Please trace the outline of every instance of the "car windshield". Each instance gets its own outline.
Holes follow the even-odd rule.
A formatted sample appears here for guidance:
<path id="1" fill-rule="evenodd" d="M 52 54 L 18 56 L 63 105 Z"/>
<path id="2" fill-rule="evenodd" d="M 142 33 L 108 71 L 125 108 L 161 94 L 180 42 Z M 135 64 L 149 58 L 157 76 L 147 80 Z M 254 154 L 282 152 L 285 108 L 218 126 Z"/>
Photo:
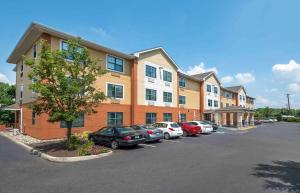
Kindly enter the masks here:
<path id="1" fill-rule="evenodd" d="M 179 128 L 179 125 L 176 123 L 171 123 L 170 126 L 174 128 Z"/>
<path id="2" fill-rule="evenodd" d="M 132 128 L 130 127 L 117 127 L 116 130 L 120 133 L 124 134 L 125 133 L 131 133 L 136 131 Z"/>
<path id="3" fill-rule="evenodd" d="M 189 126 L 194 126 L 196 124 L 190 123 L 184 123 Z"/>

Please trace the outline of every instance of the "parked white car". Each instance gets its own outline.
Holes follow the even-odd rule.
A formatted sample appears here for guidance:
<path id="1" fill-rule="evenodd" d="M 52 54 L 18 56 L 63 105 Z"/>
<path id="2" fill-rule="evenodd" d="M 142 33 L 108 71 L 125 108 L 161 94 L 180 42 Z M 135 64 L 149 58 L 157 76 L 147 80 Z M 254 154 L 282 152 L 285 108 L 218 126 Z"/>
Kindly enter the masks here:
<path id="1" fill-rule="evenodd" d="M 209 124 L 202 121 L 191 121 L 188 123 L 194 124 L 192 125 L 196 125 L 200 127 L 202 131 L 202 133 L 209 133 L 213 132 L 213 128 L 212 125 Z"/>
<path id="2" fill-rule="evenodd" d="M 177 138 L 183 135 L 183 132 L 180 126 L 175 122 L 158 122 L 153 125 L 154 127 L 159 129 L 163 131 L 164 137 L 165 139 L 176 138 Z"/>

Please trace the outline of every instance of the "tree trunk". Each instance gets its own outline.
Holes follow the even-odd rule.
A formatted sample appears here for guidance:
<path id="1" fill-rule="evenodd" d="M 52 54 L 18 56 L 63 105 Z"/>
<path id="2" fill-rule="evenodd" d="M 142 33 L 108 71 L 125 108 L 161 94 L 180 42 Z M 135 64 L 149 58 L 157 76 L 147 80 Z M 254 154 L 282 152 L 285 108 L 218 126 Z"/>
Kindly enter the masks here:
<path id="1" fill-rule="evenodd" d="M 67 122 L 67 145 L 68 149 L 69 149 L 71 141 L 72 127 L 72 122 L 68 121 L 70 122 Z"/>

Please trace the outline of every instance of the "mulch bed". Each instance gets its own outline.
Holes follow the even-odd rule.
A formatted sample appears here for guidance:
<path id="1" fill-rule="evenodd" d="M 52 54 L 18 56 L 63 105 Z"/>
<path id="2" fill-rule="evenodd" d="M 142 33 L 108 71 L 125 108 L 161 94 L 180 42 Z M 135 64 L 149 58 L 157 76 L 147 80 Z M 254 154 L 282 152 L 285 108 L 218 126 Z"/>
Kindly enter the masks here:
<path id="1" fill-rule="evenodd" d="M 57 142 L 49 142 L 29 144 L 32 147 L 44 153 L 46 153 L 52 156 L 59 157 L 75 157 L 79 156 L 79 154 L 78 150 L 68 150 L 65 141 L 61 141 Z M 99 154 L 108 152 L 110 150 L 107 148 L 102 146 L 94 145 L 93 149 L 92 150 L 91 155 L 97 155 Z"/>

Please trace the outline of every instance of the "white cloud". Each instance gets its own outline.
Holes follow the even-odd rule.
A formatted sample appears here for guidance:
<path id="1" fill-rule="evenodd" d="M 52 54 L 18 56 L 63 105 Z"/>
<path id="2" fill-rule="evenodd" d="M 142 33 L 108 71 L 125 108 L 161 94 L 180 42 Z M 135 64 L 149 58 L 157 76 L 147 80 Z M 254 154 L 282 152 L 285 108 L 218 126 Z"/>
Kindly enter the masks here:
<path id="1" fill-rule="evenodd" d="M 6 77 L 7 76 L 1 73 L 0 74 L 0 82 L 11 84 L 10 83 L 9 79 Z"/>
<path id="2" fill-rule="evenodd" d="M 232 82 L 234 79 L 234 77 L 230 76 L 224 76 L 223 78 L 222 76 L 221 82 L 225 84 L 228 83 Z"/>
<path id="3" fill-rule="evenodd" d="M 99 35 L 103 38 L 109 38 L 110 36 L 103 28 L 99 27 L 91 27 L 91 29 L 90 27 L 91 31 Z"/>
<path id="4" fill-rule="evenodd" d="M 290 60 L 288 64 L 275 64 L 272 68 L 273 73 L 279 76 L 287 79 L 291 79 L 295 81 L 300 81 L 300 64 L 299 64 L 293 60 Z"/>
<path id="5" fill-rule="evenodd" d="M 260 96 L 259 95 L 256 99 L 255 104 L 256 102 L 257 106 L 268 106 L 272 105 L 272 102 L 268 99 L 264 97 Z"/>
<path id="6" fill-rule="evenodd" d="M 204 63 L 202 61 L 201 63 L 196 65 L 192 67 L 189 67 L 187 71 L 185 72 L 190 75 L 198 74 L 210 71 L 214 71 L 217 75 L 218 72 L 216 67 L 208 68 L 206 68 Z"/>
<path id="7" fill-rule="evenodd" d="M 255 78 L 251 73 L 239 73 L 235 75 L 236 80 L 241 84 L 245 84 L 253 82 L 255 82 L 256 79 Z"/>
<path id="8" fill-rule="evenodd" d="M 289 92 L 295 93 L 300 92 L 300 85 L 296 83 L 292 83 L 288 85 L 288 88 Z"/>

